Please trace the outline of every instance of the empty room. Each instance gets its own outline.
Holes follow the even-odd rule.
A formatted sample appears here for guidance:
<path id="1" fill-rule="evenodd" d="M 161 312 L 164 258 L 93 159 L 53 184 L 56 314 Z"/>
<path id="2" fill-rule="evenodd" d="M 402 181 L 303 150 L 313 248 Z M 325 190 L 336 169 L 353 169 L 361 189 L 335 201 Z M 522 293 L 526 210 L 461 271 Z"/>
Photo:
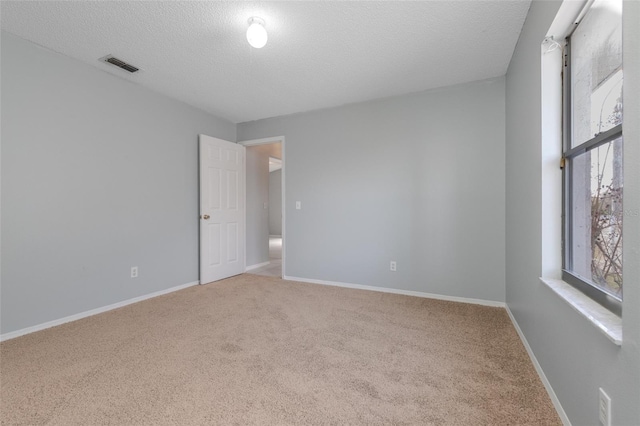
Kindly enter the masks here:
<path id="1" fill-rule="evenodd" d="M 219 1 L 0 1 L 0 246 L 0 425 L 402 424 L 640 426 L 640 5 L 637 0 Z"/>

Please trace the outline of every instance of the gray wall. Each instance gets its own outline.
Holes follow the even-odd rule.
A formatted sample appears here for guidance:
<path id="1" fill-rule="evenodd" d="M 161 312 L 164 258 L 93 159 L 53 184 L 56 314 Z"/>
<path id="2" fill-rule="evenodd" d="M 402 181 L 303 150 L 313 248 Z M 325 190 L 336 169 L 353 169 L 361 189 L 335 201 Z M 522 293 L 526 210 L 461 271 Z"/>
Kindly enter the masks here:
<path id="1" fill-rule="evenodd" d="M 282 235 L 282 189 L 281 185 L 282 181 L 282 170 L 281 169 L 269 173 L 269 230 L 269 235 Z"/>
<path id="2" fill-rule="evenodd" d="M 500 78 L 393 98 L 307 113 L 239 124 L 238 139 L 243 140 L 281 135 L 286 136 L 286 276 L 360 284 L 498 301 L 504 301 L 504 78 Z M 389 272 L 390 260 L 397 260 L 398 272 Z M 302 210 L 295 210 L 295 201 L 302 201 Z"/>
<path id="3" fill-rule="evenodd" d="M 640 423 L 640 285 L 640 178 L 638 166 L 640 162 L 640 133 L 638 121 L 629 117 L 640 117 L 640 63 L 639 2 L 626 1 L 624 5 L 625 117 L 624 129 L 625 139 L 625 188 L 624 265 L 623 344 L 621 348 L 614 345 L 606 337 L 538 280 L 541 273 L 541 222 L 543 206 L 541 202 L 541 78 L 541 43 L 559 7 L 560 2 L 534 1 L 526 21 L 507 74 L 506 121 L 506 295 L 508 305 L 518 322 L 569 418 L 574 425 L 598 425 L 598 388 L 603 387 L 612 399 L 613 421 L 615 425 L 636 425 Z"/>
<path id="4" fill-rule="evenodd" d="M 247 267 L 259 264 L 268 261 L 268 209 L 264 209 L 264 203 L 268 203 L 269 199 L 269 194 L 268 183 L 269 179 L 268 160 L 268 155 L 259 147 L 247 147 L 246 154 L 246 197 L 247 195 L 246 230 L 246 263 Z"/>
<path id="5" fill-rule="evenodd" d="M 197 134 L 202 133 L 232 141 L 237 140 L 235 125 L 74 60 L 41 48 L 3 32 L 1 44 L 2 66 L 2 279 L 1 332 L 6 333 L 164 289 L 198 280 L 198 189 Z M 139 266 L 139 279 L 129 279 L 131 266 Z"/>
<path id="6" fill-rule="evenodd" d="M 281 143 L 253 146 L 248 146 L 246 150 L 246 187 L 247 201 L 246 222 L 247 226 L 246 251 L 246 263 L 247 267 L 270 261 L 269 260 L 269 157 L 281 158 Z M 267 203 L 267 209 L 263 206 Z"/>

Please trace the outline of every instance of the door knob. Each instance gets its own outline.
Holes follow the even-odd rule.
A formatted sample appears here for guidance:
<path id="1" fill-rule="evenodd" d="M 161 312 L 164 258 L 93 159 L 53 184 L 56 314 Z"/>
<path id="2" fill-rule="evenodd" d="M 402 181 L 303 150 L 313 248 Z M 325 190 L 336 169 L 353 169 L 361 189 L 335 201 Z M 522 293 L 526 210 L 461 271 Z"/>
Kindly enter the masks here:
<path id="1" fill-rule="evenodd" d="M 210 219 L 210 216 L 205 214 L 206 215 L 201 216 L 202 219 L 206 220 Z"/>

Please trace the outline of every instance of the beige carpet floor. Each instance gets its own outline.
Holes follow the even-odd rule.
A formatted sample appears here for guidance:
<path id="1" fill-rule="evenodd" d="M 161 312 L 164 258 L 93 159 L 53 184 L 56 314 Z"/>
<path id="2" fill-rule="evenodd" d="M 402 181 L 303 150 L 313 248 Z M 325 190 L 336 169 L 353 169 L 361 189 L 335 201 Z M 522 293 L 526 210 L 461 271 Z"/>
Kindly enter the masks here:
<path id="1" fill-rule="evenodd" d="M 283 281 L 279 279 L 245 274 L 216 283 L 187 289 L 1 343 L 0 348 L 1 422 L 8 425 L 87 425 L 314 424 L 529 425 L 559 425 L 559 419 L 504 309 L 381 293 Z"/>

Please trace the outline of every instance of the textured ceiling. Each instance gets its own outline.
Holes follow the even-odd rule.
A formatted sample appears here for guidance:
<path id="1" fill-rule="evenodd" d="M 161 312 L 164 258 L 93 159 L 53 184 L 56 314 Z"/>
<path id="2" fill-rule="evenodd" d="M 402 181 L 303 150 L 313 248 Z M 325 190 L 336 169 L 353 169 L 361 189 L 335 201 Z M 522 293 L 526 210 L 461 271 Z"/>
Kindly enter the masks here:
<path id="1" fill-rule="evenodd" d="M 1 27 L 6 31 L 232 121 L 241 122 L 323 108 L 505 75 L 531 0 L 462 1 L 409 1 L 349 2 L 306 1 L 302 2 L 90 1 L 1 1 Z M 248 18 L 255 15 L 264 18 L 269 36 L 268 44 L 262 49 L 251 49 L 245 38 Z M 97 60 L 110 53 L 141 68 L 142 72 L 132 75 Z"/>

